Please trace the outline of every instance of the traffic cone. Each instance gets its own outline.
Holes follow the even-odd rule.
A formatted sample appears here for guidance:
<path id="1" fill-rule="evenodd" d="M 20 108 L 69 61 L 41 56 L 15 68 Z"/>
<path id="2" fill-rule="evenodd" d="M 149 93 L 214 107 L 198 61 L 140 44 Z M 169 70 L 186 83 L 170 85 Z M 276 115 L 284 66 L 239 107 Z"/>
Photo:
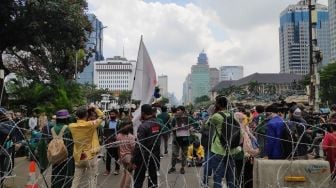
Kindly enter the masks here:
<path id="1" fill-rule="evenodd" d="M 38 186 L 36 176 L 36 165 L 35 161 L 31 161 L 29 165 L 29 174 L 28 181 L 25 187 L 26 188 L 38 188 Z"/>

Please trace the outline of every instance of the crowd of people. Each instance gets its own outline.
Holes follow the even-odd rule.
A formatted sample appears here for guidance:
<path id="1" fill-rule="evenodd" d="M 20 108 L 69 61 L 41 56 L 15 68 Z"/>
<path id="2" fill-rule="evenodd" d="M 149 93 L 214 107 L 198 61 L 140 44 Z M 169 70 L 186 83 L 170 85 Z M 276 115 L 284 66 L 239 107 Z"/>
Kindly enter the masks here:
<path id="1" fill-rule="evenodd" d="M 38 162 L 42 174 L 51 165 L 52 173 L 50 184 L 52 188 L 69 187 L 75 188 L 80 187 L 84 181 L 92 188 L 97 187 L 98 165 L 98 158 L 103 157 L 105 164 L 104 176 L 110 176 L 114 165 L 113 175 L 121 174 L 120 187 L 124 188 L 129 187 L 141 188 L 147 176 L 148 187 L 159 187 L 158 178 L 160 174 L 160 160 L 164 157 L 170 157 L 171 161 L 168 174 L 176 173 L 185 174 L 188 167 L 197 167 L 202 168 L 203 173 L 200 185 L 204 187 L 209 187 L 209 179 L 213 179 L 213 188 L 222 187 L 223 177 L 228 188 L 239 187 L 248 188 L 253 186 L 253 162 L 255 158 L 268 160 L 295 159 L 305 160 L 315 158 L 324 158 L 329 162 L 332 179 L 336 174 L 336 105 L 331 106 L 331 111 L 327 118 L 314 114 L 307 113 L 303 106 L 293 103 L 289 105 L 277 104 L 266 106 L 231 105 L 225 96 L 220 95 L 207 110 L 203 108 L 195 112 L 189 111 L 183 106 L 168 108 L 159 104 L 145 104 L 139 107 L 141 112 L 140 125 L 132 124 L 132 116 L 130 112 L 124 112 L 113 109 L 105 115 L 99 108 L 94 105 L 78 107 L 73 116 L 65 108 L 58 111 L 48 119 L 45 113 L 34 112 L 30 118 L 22 119 L 21 113 L 14 114 L 0 107 L 0 130 L 1 136 L 0 169 L 1 187 L 5 178 L 12 175 L 15 166 L 14 159 L 22 148 L 30 159 Z M 176 168 L 180 162 L 179 173 Z"/>

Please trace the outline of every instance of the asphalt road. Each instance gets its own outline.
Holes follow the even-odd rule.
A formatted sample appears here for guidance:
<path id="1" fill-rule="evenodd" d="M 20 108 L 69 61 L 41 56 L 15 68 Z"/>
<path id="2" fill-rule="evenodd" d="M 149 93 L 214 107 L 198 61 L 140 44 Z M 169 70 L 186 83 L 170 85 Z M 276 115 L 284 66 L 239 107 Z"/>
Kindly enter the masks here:
<path id="1" fill-rule="evenodd" d="M 201 168 L 197 167 L 189 167 L 185 168 L 186 173 L 182 175 L 179 173 L 180 163 L 176 165 L 177 172 L 170 174 L 167 173 L 170 167 L 171 153 L 169 149 L 169 154 L 162 159 L 161 160 L 160 174 L 159 181 L 160 187 L 165 188 L 196 188 L 200 187 L 201 175 Z M 16 158 L 14 171 L 16 176 L 5 180 L 5 187 L 10 188 L 20 188 L 25 187 L 28 179 L 29 160 L 24 157 L 20 158 Z M 99 160 L 99 168 L 98 185 L 97 187 L 101 188 L 105 188 L 118 187 L 121 178 L 121 174 L 114 176 L 112 172 L 109 176 L 103 176 L 105 169 L 105 164 L 103 160 Z M 38 178 L 38 182 L 39 188 L 50 187 L 50 183 L 51 167 L 45 172 L 46 182 L 49 182 L 47 187 L 45 183 L 42 176 L 37 172 L 36 177 Z M 147 187 L 147 182 L 145 181 L 143 187 Z M 114 166 L 111 167 L 114 169 Z M 114 164 L 114 162 L 111 163 Z"/>

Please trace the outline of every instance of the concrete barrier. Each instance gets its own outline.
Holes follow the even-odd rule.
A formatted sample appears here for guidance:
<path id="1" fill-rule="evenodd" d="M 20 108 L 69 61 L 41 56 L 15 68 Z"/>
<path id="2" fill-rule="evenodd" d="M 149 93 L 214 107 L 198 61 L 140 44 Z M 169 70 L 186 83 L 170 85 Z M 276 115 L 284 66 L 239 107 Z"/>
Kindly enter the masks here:
<path id="1" fill-rule="evenodd" d="M 306 188 L 329 188 L 334 186 L 331 184 L 330 169 L 328 161 L 318 160 L 293 160 L 295 161 L 287 160 L 270 160 L 256 159 L 254 163 L 253 172 L 253 187 L 256 188 Z"/>

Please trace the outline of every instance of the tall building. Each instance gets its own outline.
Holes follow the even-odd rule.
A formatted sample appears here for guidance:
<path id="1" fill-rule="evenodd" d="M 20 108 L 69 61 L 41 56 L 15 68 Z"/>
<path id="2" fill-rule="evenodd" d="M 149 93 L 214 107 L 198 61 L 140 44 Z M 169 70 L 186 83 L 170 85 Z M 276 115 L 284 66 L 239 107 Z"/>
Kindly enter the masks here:
<path id="1" fill-rule="evenodd" d="M 191 99 L 192 103 L 198 97 L 200 97 L 204 95 L 208 95 L 208 93 L 210 89 L 210 73 L 209 69 L 208 58 L 204 50 L 199 54 L 198 59 L 198 61 L 196 65 L 192 65 L 191 72 L 191 95 L 192 95 Z"/>
<path id="2" fill-rule="evenodd" d="M 219 70 L 216 68 L 210 68 L 210 88 L 212 88 L 219 83 Z"/>
<path id="3" fill-rule="evenodd" d="M 306 75 L 309 71 L 309 12 L 308 7 L 307 0 L 301 0 L 295 5 L 289 5 L 286 9 L 281 12 L 280 17 L 279 39 L 280 49 L 280 73 L 291 73 L 295 74 Z M 329 61 L 330 49 L 329 24 L 328 7 L 324 5 L 318 4 L 316 5 L 317 17 L 317 26 L 316 24 L 317 35 L 316 35 L 318 46 L 323 53 L 323 57 L 322 65 L 326 65 Z"/>
<path id="4" fill-rule="evenodd" d="M 330 62 L 336 62 L 336 1 L 334 0 L 329 0 L 328 5 L 329 12 L 329 16 L 330 34 Z"/>
<path id="5" fill-rule="evenodd" d="M 183 93 L 182 102 L 184 105 L 188 105 L 188 104 L 192 103 L 191 94 L 191 74 L 188 74 L 183 84 Z"/>
<path id="6" fill-rule="evenodd" d="M 104 60 L 103 51 L 103 29 L 105 28 L 102 23 L 102 22 L 98 20 L 96 16 L 93 14 L 88 14 L 88 18 L 90 22 L 92 27 L 92 31 L 89 35 L 88 37 L 88 41 L 86 44 L 86 50 L 90 50 L 94 51 L 93 56 L 94 57 L 89 58 L 89 65 L 85 67 L 83 71 L 79 74 L 79 78 L 77 80 L 78 82 L 83 84 L 86 83 L 93 84 L 93 75 L 94 67 L 93 62 L 95 61 L 99 61 Z"/>
<path id="7" fill-rule="evenodd" d="M 117 93 L 121 91 L 128 91 L 132 90 L 133 85 L 135 64 L 134 65 L 133 61 L 129 61 L 125 58 L 118 56 L 116 56 L 112 58 L 108 58 L 104 61 L 99 61 L 94 63 L 94 84 L 98 86 L 99 89 L 107 89 L 111 91 L 116 91 Z"/>
<path id="8" fill-rule="evenodd" d="M 229 80 L 238 80 L 242 78 L 243 78 L 243 66 L 221 66 L 220 69 L 220 81 Z"/>
<path id="9" fill-rule="evenodd" d="M 160 94 L 165 97 L 168 97 L 168 76 L 166 75 L 161 75 L 159 76 L 158 77 L 158 85 L 160 89 Z"/>

